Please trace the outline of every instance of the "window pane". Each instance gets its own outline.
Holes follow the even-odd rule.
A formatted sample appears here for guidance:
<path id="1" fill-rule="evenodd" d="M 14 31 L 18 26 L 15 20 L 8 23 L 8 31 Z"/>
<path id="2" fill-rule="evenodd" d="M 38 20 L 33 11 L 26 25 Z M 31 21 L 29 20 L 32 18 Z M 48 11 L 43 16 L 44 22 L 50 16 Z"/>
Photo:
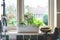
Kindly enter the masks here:
<path id="1" fill-rule="evenodd" d="M 12 27 L 16 26 L 16 25 L 17 21 L 16 23 L 17 19 L 17 14 L 16 16 L 17 12 L 17 0 L 5 0 L 6 5 L 6 9 L 7 21 L 8 26 L 14 26 Z"/>
<path id="2" fill-rule="evenodd" d="M 24 17 L 26 21 L 27 19 L 31 19 L 31 20 L 29 20 L 31 25 L 31 20 L 33 19 L 32 23 L 34 21 L 33 25 L 35 23 L 36 24 L 36 23 L 38 24 L 41 23 L 41 25 L 40 26 L 45 26 L 48 25 L 48 0 L 24 0 Z M 27 17 L 27 19 L 26 19 L 26 15 L 30 15 L 30 16 Z M 30 14 L 32 14 L 31 16 Z M 33 17 L 32 17 L 33 16 Z"/>

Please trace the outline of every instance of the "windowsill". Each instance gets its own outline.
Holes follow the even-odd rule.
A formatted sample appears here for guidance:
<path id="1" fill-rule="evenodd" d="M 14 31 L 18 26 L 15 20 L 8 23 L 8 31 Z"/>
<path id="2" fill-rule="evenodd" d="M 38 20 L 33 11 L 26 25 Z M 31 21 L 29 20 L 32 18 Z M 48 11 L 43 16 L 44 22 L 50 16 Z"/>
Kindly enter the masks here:
<path id="1" fill-rule="evenodd" d="M 7 27 L 7 30 L 6 35 L 33 35 L 44 34 L 44 33 L 40 31 L 37 33 L 33 32 L 35 33 L 31 32 L 28 32 L 18 33 L 16 29 L 16 27 Z M 55 32 L 51 31 L 53 32 L 49 32 L 48 34 L 53 34 Z"/>
<path id="2" fill-rule="evenodd" d="M 35 33 L 31 32 L 32 33 L 28 33 L 22 32 L 24 33 L 18 33 L 17 30 L 12 30 L 7 32 L 6 31 L 6 35 L 41 35 L 39 34 L 43 35 L 44 33 L 40 31 L 39 33 Z M 53 34 L 53 32 L 49 32 L 48 34 Z"/>

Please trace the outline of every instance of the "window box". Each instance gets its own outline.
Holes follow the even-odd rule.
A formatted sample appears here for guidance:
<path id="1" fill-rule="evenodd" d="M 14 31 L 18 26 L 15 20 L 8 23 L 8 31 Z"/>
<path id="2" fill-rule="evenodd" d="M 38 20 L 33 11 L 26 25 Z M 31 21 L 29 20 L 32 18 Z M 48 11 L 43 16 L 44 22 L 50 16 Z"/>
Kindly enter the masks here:
<path id="1" fill-rule="evenodd" d="M 38 28 L 31 25 L 20 25 L 17 27 L 17 31 L 20 32 L 38 32 L 40 30 Z"/>

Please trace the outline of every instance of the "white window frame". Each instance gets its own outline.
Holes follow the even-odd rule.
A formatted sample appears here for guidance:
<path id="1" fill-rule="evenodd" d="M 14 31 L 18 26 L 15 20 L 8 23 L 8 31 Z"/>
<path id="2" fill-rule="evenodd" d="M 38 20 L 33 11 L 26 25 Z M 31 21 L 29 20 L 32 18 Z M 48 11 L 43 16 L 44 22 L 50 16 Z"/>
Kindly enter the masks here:
<path id="1" fill-rule="evenodd" d="M 57 3 L 56 2 L 58 1 L 56 0 L 49 0 L 49 5 L 48 10 L 49 8 L 48 20 L 48 27 L 53 27 L 53 28 L 57 27 L 57 9 L 56 11 L 57 7 L 57 4 L 56 6 Z M 17 26 L 19 25 L 19 21 L 24 19 L 24 0 L 17 0 L 17 23 L 18 21 Z M 16 27 L 11 27 L 12 29 L 16 29 Z"/>
<path id="2" fill-rule="evenodd" d="M 49 8 L 49 13 L 48 22 L 48 26 L 51 27 L 56 27 L 58 25 L 56 24 L 57 22 L 56 18 L 57 20 L 56 16 L 57 18 L 56 13 L 56 0 L 49 0 L 49 6 L 48 10 Z M 18 24 L 19 24 L 19 20 L 23 20 L 23 15 L 24 17 L 23 13 L 24 15 L 24 0 L 17 0 L 17 18 L 18 22 L 17 20 Z"/>
<path id="3" fill-rule="evenodd" d="M 57 7 L 57 4 L 56 6 L 57 3 L 56 2 L 58 1 L 56 0 L 49 0 L 49 6 L 48 10 L 49 8 L 48 20 L 48 27 L 53 27 L 53 28 L 57 27 L 57 9 L 56 11 Z M 23 20 L 24 18 L 24 0 L 17 0 L 17 27 L 19 24 L 19 20 Z M 10 26 L 8 30 L 10 29 L 11 31 L 11 28 L 13 29 L 12 30 L 16 29 L 16 27 L 12 27 L 10 28 Z"/>

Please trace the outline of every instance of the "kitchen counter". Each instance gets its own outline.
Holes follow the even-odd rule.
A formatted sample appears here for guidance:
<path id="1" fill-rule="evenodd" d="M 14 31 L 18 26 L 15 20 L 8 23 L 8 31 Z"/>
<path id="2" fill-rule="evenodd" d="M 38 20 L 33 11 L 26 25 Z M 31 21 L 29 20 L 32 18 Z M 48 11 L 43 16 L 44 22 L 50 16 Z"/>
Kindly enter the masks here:
<path id="1" fill-rule="evenodd" d="M 7 38 L 6 36 L 7 40 L 9 39 L 10 40 L 10 39 L 13 40 L 21 40 L 19 39 L 24 40 L 26 39 L 24 38 L 29 39 L 29 38 L 32 40 L 39 40 L 44 38 L 43 35 L 44 37 L 44 33 L 40 31 L 39 33 L 28 33 L 22 32 L 24 33 L 18 33 L 17 30 L 13 30 L 6 32 L 6 34 Z M 47 33 L 50 34 L 54 34 L 50 32 L 51 33 Z M 49 36 L 50 35 L 48 35 L 48 36 Z M 31 37 L 32 38 L 30 38 L 30 37 Z"/>

